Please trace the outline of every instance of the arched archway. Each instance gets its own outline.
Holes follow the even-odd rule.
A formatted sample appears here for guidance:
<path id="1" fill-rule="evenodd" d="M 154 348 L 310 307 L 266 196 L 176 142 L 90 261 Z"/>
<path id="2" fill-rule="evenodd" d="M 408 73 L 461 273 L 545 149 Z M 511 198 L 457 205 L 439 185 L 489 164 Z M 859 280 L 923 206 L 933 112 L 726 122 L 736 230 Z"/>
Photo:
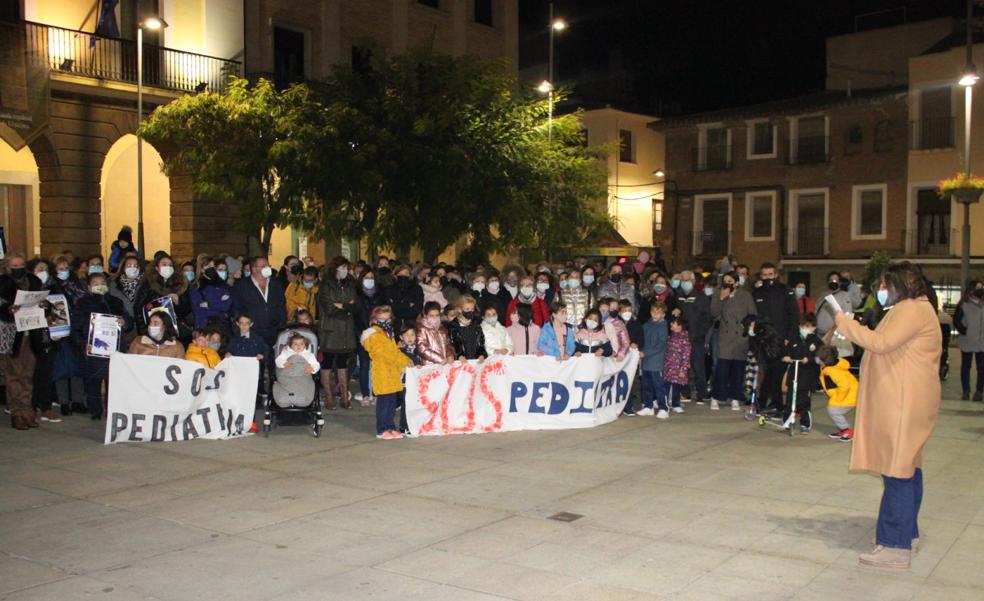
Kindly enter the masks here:
<path id="1" fill-rule="evenodd" d="M 30 149 L 26 146 L 16 150 L 0 137 L 0 224 L 3 228 L 7 252 L 19 252 L 29 256 L 41 253 L 40 226 L 39 179 L 38 166 L 34 155 Z"/>
<path id="2" fill-rule="evenodd" d="M 122 227 L 128 224 L 133 230 L 133 241 L 137 242 L 137 137 L 132 134 L 126 134 L 118 139 L 110 148 L 104 161 L 100 181 L 101 219 L 101 250 L 107 256 Z M 170 179 L 161 171 L 162 157 L 153 146 L 143 141 L 143 217 L 146 248 L 140 249 L 147 258 L 158 250 L 171 251 Z"/>

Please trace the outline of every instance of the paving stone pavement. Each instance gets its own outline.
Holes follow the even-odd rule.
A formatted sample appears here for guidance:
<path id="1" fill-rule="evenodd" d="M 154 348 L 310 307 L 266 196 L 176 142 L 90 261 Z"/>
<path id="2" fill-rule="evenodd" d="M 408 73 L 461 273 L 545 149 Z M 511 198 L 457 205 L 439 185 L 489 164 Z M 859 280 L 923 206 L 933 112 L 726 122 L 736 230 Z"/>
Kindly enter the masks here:
<path id="1" fill-rule="evenodd" d="M 102 446 L 100 427 L 83 416 L 22 433 L 0 424 L 0 600 L 212 601 L 397 600 L 459 601 L 522 600 L 621 600 L 982 601 L 984 586 L 984 404 L 946 400 L 925 456 L 926 492 L 921 522 L 925 542 L 909 574 L 887 575 L 858 567 L 856 555 L 869 546 L 882 487 L 877 478 L 846 473 L 850 445 L 826 439 L 830 426 L 817 395 L 814 434 L 791 438 L 744 421 L 739 413 L 694 406 L 666 421 L 637 417 L 589 430 L 509 433 L 393 441 L 374 440 L 372 409 L 332 412 L 323 438 L 314 440 L 305 429 L 282 427 L 267 439 Z M 584 516 L 570 524 L 546 519 L 562 510 Z M 944 398 L 960 397 L 952 380 L 946 384 Z"/>

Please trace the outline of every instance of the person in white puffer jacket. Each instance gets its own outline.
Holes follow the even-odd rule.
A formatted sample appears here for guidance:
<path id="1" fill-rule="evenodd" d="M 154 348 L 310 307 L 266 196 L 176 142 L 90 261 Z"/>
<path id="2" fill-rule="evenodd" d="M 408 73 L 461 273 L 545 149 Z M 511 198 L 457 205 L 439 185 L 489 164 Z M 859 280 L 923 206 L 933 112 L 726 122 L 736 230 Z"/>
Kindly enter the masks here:
<path id="1" fill-rule="evenodd" d="M 486 351 L 489 357 L 497 354 L 501 355 L 512 354 L 514 345 L 512 338 L 505 327 L 498 320 L 497 309 L 493 306 L 487 306 L 483 312 L 483 320 L 481 325 L 484 336 Z"/>

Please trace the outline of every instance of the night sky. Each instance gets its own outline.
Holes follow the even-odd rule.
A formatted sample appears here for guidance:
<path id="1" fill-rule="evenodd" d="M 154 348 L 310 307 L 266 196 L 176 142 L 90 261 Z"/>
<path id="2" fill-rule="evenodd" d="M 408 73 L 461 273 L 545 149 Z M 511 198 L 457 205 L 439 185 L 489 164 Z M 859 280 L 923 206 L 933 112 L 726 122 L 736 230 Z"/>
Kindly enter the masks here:
<path id="1" fill-rule="evenodd" d="M 825 78 L 824 40 L 828 36 L 854 32 L 856 16 L 888 9 L 894 10 L 861 18 L 861 29 L 944 16 L 963 16 L 966 2 L 961 0 L 555 0 L 555 15 L 566 19 L 570 28 L 556 38 L 556 78 L 561 85 L 574 86 L 574 101 L 589 108 L 603 104 L 656 115 L 688 113 L 788 97 L 823 90 Z M 548 9 L 547 0 L 520 0 L 521 69 L 546 62 Z"/>

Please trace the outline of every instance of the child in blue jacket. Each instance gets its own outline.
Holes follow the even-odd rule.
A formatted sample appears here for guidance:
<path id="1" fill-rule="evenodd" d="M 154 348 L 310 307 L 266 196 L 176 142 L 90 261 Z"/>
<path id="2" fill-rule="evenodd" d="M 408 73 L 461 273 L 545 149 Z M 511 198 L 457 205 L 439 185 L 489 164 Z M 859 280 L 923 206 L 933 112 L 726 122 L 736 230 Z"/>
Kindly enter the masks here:
<path id="1" fill-rule="evenodd" d="M 551 319 L 543 324 L 538 343 L 538 350 L 544 355 L 554 357 L 561 361 L 568 359 L 576 352 L 575 332 L 573 326 L 567 323 L 567 311 L 565 303 L 557 301 L 550 307 Z M 561 341 L 558 336 L 564 341 L 561 347 Z"/>
<path id="2" fill-rule="evenodd" d="M 658 408 L 656 415 L 659 419 L 665 419 L 669 416 L 667 401 L 667 388 L 663 373 L 668 335 L 668 328 L 665 320 L 666 312 L 666 304 L 657 302 L 652 304 L 650 311 L 651 320 L 643 324 L 644 344 L 642 351 L 642 395 L 643 408 L 636 414 L 642 416 L 654 415 L 654 401 Z"/>

